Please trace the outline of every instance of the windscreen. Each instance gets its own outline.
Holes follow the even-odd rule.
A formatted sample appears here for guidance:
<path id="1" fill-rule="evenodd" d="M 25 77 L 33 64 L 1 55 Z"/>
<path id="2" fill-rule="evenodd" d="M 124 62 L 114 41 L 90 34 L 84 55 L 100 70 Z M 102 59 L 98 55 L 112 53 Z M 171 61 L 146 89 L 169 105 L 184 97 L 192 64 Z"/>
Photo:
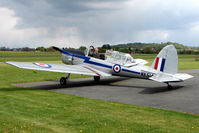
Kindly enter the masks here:
<path id="1" fill-rule="evenodd" d="M 116 51 L 107 50 L 105 54 L 106 60 L 112 63 L 123 65 L 127 64 L 125 63 L 129 63 L 133 62 L 133 57 L 132 59 L 131 55 L 124 53 L 123 53 Z"/>

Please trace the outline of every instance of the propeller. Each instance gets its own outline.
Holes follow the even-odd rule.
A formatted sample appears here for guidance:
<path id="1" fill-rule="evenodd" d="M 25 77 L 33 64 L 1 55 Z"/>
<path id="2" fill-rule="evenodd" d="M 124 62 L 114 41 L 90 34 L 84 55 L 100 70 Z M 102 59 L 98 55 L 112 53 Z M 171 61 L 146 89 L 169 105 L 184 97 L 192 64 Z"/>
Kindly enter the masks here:
<path id="1" fill-rule="evenodd" d="M 52 48 L 60 52 L 63 51 L 59 48 L 54 46 L 51 46 Z"/>

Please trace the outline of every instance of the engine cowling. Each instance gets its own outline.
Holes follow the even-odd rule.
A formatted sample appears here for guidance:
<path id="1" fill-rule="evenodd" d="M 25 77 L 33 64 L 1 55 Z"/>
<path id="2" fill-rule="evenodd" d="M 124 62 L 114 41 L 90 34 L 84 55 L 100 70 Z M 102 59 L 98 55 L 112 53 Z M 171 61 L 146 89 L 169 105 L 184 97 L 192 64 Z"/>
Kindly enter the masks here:
<path id="1" fill-rule="evenodd" d="M 66 64 L 73 64 L 73 59 L 74 61 L 73 56 L 68 55 L 64 54 L 62 54 L 62 55 L 62 62 Z"/>

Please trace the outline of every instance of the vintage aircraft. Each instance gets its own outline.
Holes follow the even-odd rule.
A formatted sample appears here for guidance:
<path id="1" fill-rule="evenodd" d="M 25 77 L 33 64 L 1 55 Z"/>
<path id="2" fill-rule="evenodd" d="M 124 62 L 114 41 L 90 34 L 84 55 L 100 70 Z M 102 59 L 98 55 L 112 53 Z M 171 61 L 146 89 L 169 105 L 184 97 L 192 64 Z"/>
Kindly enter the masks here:
<path id="1" fill-rule="evenodd" d="M 64 64 L 48 64 L 38 63 L 18 62 L 14 62 L 8 61 L 5 63 L 21 68 L 26 69 L 39 70 L 55 72 L 67 73 L 66 77 L 62 77 L 60 80 L 60 85 L 66 85 L 68 80 L 71 73 L 76 74 L 90 75 L 94 76 L 94 81 L 99 81 L 100 77 L 111 76 L 118 76 L 138 78 L 147 79 L 159 82 L 166 83 L 170 89 L 172 86 L 168 84 L 171 82 L 180 82 L 193 77 L 191 75 L 183 73 L 178 73 L 178 57 L 176 49 L 173 45 L 167 45 L 162 49 L 153 62 L 152 66 L 145 66 L 148 62 L 142 59 L 134 59 L 131 55 L 115 51 L 108 50 L 105 54 L 105 58 L 99 59 L 101 58 L 96 58 L 92 57 L 93 55 L 94 47 L 91 46 L 87 53 L 81 53 L 76 51 L 72 51 L 61 49 L 54 47 L 52 47 L 62 53 L 62 60 Z M 69 64 L 71 65 L 64 65 Z"/>

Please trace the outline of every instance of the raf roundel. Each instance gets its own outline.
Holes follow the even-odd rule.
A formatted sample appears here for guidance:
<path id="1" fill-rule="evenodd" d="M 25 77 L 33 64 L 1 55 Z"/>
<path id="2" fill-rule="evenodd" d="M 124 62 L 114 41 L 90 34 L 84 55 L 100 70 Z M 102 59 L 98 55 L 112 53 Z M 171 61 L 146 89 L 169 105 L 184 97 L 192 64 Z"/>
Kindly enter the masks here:
<path id="1" fill-rule="evenodd" d="M 113 66 L 113 68 L 114 72 L 119 73 L 121 70 L 121 66 L 116 64 L 116 65 Z"/>
<path id="2" fill-rule="evenodd" d="M 33 63 L 34 65 L 45 68 L 51 68 L 51 65 L 42 63 Z"/>

